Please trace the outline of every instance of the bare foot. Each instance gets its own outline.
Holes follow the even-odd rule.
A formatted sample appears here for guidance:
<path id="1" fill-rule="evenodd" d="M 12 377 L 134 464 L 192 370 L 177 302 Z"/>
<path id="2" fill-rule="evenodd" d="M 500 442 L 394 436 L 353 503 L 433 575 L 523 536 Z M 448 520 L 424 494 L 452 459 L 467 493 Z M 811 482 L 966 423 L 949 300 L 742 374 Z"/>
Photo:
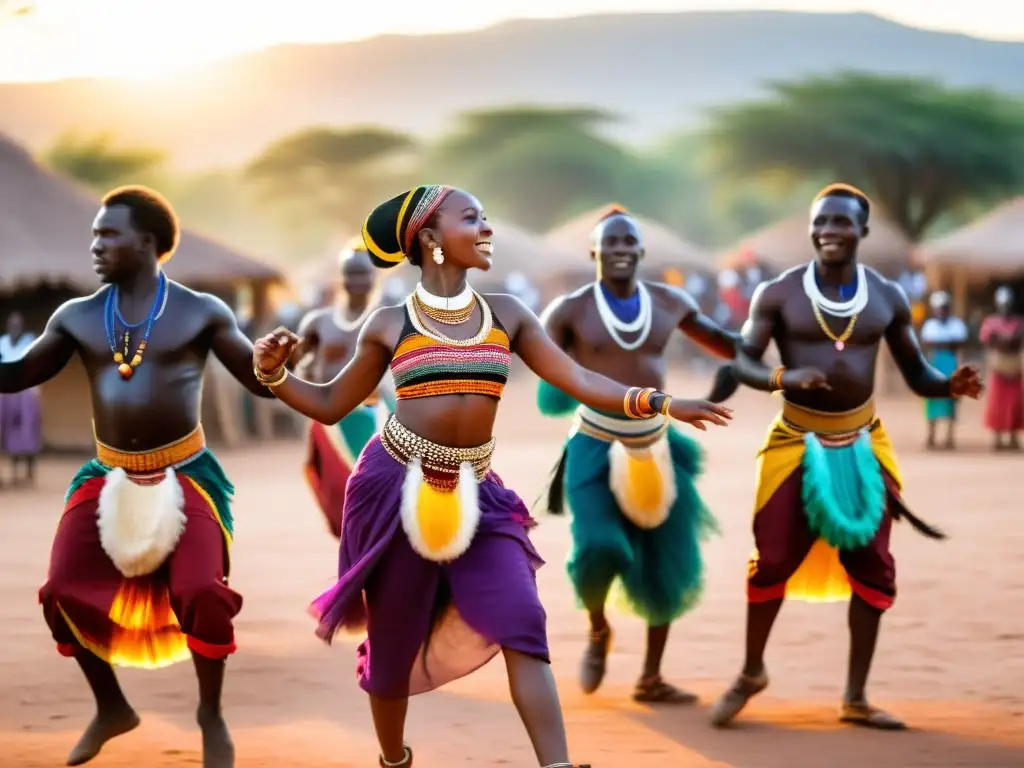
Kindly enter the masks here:
<path id="1" fill-rule="evenodd" d="M 235 762 L 235 753 L 233 743 L 227 726 L 221 714 L 208 714 L 200 710 L 197 714 L 197 721 L 202 731 L 203 753 L 203 768 L 234 768 Z"/>
<path id="2" fill-rule="evenodd" d="M 140 718 L 132 708 L 98 712 L 78 742 L 69 754 L 66 764 L 70 766 L 76 766 L 84 764 L 97 756 L 106 742 L 116 737 L 135 729 L 140 723 Z"/>

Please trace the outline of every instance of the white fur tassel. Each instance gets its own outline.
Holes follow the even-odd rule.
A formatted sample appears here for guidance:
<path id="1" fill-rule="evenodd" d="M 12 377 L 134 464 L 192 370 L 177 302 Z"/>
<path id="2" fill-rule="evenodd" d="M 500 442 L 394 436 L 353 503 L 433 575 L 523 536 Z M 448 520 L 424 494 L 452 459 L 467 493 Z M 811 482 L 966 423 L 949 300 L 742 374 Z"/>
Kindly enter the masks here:
<path id="1" fill-rule="evenodd" d="M 654 444 L 641 449 L 629 449 L 621 441 L 614 441 L 609 446 L 609 486 L 624 516 L 641 529 L 654 529 L 664 523 L 677 496 L 676 477 L 667 436 L 662 435 Z M 631 491 L 632 480 L 630 466 L 631 462 L 653 462 L 661 486 L 659 502 L 655 509 L 641 509 Z"/>
<path id="2" fill-rule="evenodd" d="M 185 527 L 187 518 L 184 513 L 184 493 L 173 469 L 168 469 L 163 480 L 159 484 L 139 485 L 131 481 L 123 469 L 115 468 L 106 475 L 99 499 L 97 522 L 101 546 L 114 564 L 125 577 L 130 578 L 147 575 L 157 570 L 177 546 Z"/>
<path id="3" fill-rule="evenodd" d="M 413 458 L 408 463 L 402 489 L 401 518 L 403 527 L 414 551 L 426 559 L 437 562 L 449 562 L 457 558 L 467 551 L 475 535 L 481 516 L 478 484 L 472 464 L 464 462 L 460 465 L 458 483 L 455 492 L 457 496 L 456 502 L 459 506 L 459 522 L 454 535 L 448 543 L 439 550 L 433 550 L 428 547 L 419 525 L 419 494 L 424 477 L 420 460 Z"/>

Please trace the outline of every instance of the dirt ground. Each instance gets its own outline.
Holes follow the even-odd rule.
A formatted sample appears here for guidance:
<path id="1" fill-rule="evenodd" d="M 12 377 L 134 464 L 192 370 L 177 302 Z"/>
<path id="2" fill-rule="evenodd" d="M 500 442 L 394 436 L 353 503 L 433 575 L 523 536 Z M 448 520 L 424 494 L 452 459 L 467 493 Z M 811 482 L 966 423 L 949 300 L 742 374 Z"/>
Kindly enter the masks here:
<path id="1" fill-rule="evenodd" d="M 708 590 L 702 605 L 676 627 L 667 652 L 665 675 L 700 692 L 703 702 L 694 708 L 656 711 L 629 701 L 643 652 L 643 627 L 632 617 L 614 617 L 617 634 L 605 686 L 591 698 L 579 693 L 574 677 L 586 634 L 584 616 L 576 610 L 562 564 L 569 545 L 565 519 L 542 519 L 534 538 L 549 564 L 539 573 L 553 656 L 574 758 L 601 768 L 912 768 L 927 766 L 1024 767 L 1024 563 L 1024 524 L 1021 497 L 1024 456 L 992 455 L 980 426 L 980 406 L 970 403 L 964 408 L 959 451 L 927 455 L 922 449 L 922 405 L 911 398 L 884 402 L 881 411 L 900 451 L 910 507 L 951 534 L 947 542 L 928 541 L 902 525 L 894 533 L 901 596 L 885 621 L 870 689 L 875 701 L 909 720 L 912 732 L 885 734 L 839 727 L 835 714 L 846 671 L 845 605 L 786 605 L 768 653 L 773 687 L 753 703 L 739 726 L 723 733 L 707 726 L 707 707 L 736 672 L 741 659 L 745 562 L 749 549 L 754 455 L 777 403 L 767 396 L 745 391 L 734 400 L 735 425 L 707 434 L 708 463 L 701 487 L 725 534 L 708 545 Z M 365 698 L 356 687 L 352 639 L 327 647 L 314 637 L 306 604 L 333 580 L 336 551 L 298 470 L 303 446 L 288 442 L 221 456 L 238 487 L 233 584 L 247 599 L 237 623 L 240 651 L 231 661 L 225 701 L 238 752 L 237 768 L 355 768 L 376 765 L 376 747 Z M 74 462 L 46 461 L 37 490 L 0 492 L 0 763 L 6 768 L 63 766 L 65 756 L 91 715 L 91 697 L 74 663 L 57 656 L 37 606 L 36 591 L 45 573 L 51 538 Z M 421 768 L 478 764 L 527 768 L 536 764 L 507 694 L 500 658 L 472 676 L 412 702 L 408 737 Z M 192 719 L 196 696 L 191 669 L 181 666 L 154 672 L 125 671 L 122 676 L 128 694 L 143 716 L 142 728 L 110 744 L 93 765 L 142 767 L 200 765 L 199 738 Z M 568 425 L 534 415 L 531 386 L 525 381 L 508 391 L 498 426 L 497 470 L 529 503 L 539 496 Z M 676 375 L 671 391 L 702 393 L 703 384 Z"/>

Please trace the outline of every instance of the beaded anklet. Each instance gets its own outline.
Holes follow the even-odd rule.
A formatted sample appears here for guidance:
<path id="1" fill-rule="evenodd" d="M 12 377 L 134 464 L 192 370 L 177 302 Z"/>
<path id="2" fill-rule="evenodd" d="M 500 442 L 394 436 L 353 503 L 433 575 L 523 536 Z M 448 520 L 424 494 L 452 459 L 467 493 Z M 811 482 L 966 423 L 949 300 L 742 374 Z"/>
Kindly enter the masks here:
<path id="1" fill-rule="evenodd" d="M 388 761 L 381 754 L 379 757 L 379 762 L 380 768 L 399 768 L 411 765 L 413 756 L 411 748 L 408 744 L 403 744 L 404 754 L 403 758 L 399 761 L 395 762 Z"/>

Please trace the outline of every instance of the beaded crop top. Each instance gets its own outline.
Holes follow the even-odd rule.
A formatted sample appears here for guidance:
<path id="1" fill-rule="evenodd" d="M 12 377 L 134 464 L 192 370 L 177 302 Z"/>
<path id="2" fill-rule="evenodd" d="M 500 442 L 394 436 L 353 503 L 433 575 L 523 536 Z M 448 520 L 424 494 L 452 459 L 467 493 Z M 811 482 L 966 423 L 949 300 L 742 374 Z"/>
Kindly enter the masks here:
<path id="1" fill-rule="evenodd" d="M 510 341 L 506 331 L 483 298 L 478 297 L 482 315 L 480 331 L 472 339 L 460 340 L 448 338 L 428 327 L 419 319 L 412 295 L 406 302 L 404 326 L 390 364 L 397 400 L 456 394 L 482 395 L 500 399 L 508 379 L 511 360 Z"/>

